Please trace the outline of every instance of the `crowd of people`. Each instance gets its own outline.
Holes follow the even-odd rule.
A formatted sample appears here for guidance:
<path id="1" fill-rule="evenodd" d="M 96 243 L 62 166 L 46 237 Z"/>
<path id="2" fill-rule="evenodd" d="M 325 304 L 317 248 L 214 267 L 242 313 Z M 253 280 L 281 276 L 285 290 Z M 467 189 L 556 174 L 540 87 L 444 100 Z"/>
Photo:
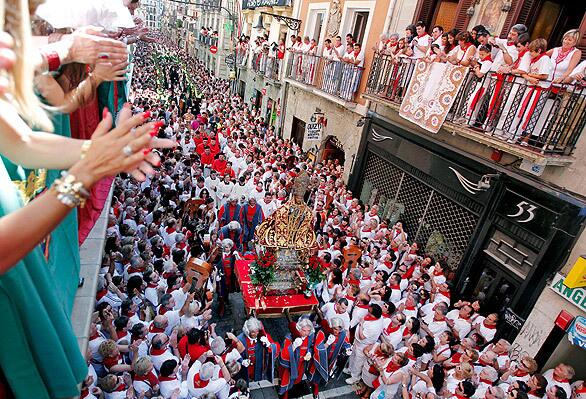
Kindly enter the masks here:
<path id="1" fill-rule="evenodd" d="M 199 61 L 189 57 L 166 39 L 157 44 L 140 44 L 135 56 L 133 112 L 148 115 L 158 123 L 157 138 L 176 140 L 177 148 L 156 150 L 162 166 L 139 182 L 124 174 L 116 178 L 108 223 L 106 246 L 96 294 L 96 317 L 92 320 L 88 353 L 89 374 L 81 397 L 129 398 L 133 397 L 194 398 L 247 398 L 250 382 L 264 380 L 276 383 L 279 395 L 286 399 L 293 386 L 308 384 L 315 398 L 327 381 L 344 372 L 360 398 L 390 398 L 545 398 L 551 399 L 584 398 L 586 387 L 582 381 L 573 382 L 575 371 L 566 363 L 540 373 L 538 364 L 531 356 L 512 357 L 511 343 L 498 337 L 499 314 L 485 312 L 481 298 L 453 300 L 445 259 L 434 259 L 409 238 L 402 221 L 391 222 L 380 215 L 378 207 L 363 204 L 343 185 L 343 168 L 336 159 L 311 163 L 294 142 L 280 138 L 256 109 L 230 90 L 230 82 L 213 76 Z M 318 239 L 317 255 L 326 277 L 313 291 L 321 305 L 295 321 L 288 314 L 290 335 L 275 339 L 259 319 L 251 317 L 233 331 L 219 332 L 212 321 L 222 316 L 239 287 L 234 271 L 235 260 L 254 256 L 254 229 L 289 198 L 294 181 L 302 173 L 309 173 L 312 182 L 304 197 L 314 213 L 314 229 Z M 191 263 L 212 265 L 211 273 L 203 283 L 189 278 L 186 268 Z M 180 100 L 190 75 L 197 85 L 189 102 Z M 357 262 L 347 262 L 347 254 L 359 252 Z M 158 58 L 158 52 L 172 57 Z"/>

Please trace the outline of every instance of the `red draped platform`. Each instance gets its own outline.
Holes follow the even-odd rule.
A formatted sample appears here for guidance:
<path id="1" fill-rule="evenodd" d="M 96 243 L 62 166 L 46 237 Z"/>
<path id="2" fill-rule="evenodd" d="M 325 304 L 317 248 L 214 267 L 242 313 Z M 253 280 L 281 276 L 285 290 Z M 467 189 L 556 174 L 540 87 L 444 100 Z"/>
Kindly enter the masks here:
<path id="1" fill-rule="evenodd" d="M 276 296 L 268 295 L 260 299 L 258 289 L 251 282 L 249 274 L 251 261 L 247 260 L 237 260 L 235 263 L 235 270 L 237 277 L 243 296 L 245 308 L 248 314 L 254 312 L 259 317 L 283 317 L 283 309 L 288 309 L 290 314 L 302 314 L 310 312 L 314 305 L 318 305 L 318 301 L 314 295 L 307 297 L 303 294 L 281 295 Z"/>

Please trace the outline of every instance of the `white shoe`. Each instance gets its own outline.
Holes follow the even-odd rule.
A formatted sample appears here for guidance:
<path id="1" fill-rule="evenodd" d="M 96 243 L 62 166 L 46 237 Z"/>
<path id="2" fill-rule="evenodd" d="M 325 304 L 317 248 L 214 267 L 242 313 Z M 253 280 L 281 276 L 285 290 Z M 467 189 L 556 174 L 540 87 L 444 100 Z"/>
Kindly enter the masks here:
<path id="1" fill-rule="evenodd" d="M 341 371 L 345 374 L 346 374 L 350 375 L 351 373 L 349 368 L 345 368 Z"/>
<path id="2" fill-rule="evenodd" d="M 359 379 L 352 377 L 348 378 L 344 381 L 349 385 L 351 385 L 359 381 L 357 380 Z"/>

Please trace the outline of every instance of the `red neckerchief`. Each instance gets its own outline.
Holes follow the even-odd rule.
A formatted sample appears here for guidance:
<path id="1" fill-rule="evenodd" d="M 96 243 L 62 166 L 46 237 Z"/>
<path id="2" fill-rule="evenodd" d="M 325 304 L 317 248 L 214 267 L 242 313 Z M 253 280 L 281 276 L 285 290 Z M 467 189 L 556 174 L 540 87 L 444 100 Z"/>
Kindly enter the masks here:
<path id="1" fill-rule="evenodd" d="M 387 366 L 385 370 L 390 373 L 394 372 L 400 369 L 401 367 L 401 366 L 392 362 L 390 362 Z"/>
<path id="2" fill-rule="evenodd" d="M 116 334 L 118 339 L 120 339 L 126 336 L 128 333 L 127 331 L 119 330 L 121 331 L 117 330 L 116 329 Z"/>
<path id="3" fill-rule="evenodd" d="M 433 320 L 434 322 L 438 322 L 445 321 L 446 318 L 444 317 L 446 316 L 442 316 L 442 318 L 438 319 L 437 320 L 435 314 Z"/>
<path id="4" fill-rule="evenodd" d="M 350 301 L 354 302 L 356 298 L 357 297 L 349 296 L 351 295 L 346 295 L 345 298 L 349 301 Z"/>
<path id="5" fill-rule="evenodd" d="M 458 399 L 469 399 L 468 397 L 461 395 L 455 394 L 454 396 Z"/>
<path id="6" fill-rule="evenodd" d="M 533 64 L 537 62 L 546 55 L 544 51 L 543 53 L 541 53 L 536 57 L 531 59 L 530 64 Z"/>
<path id="7" fill-rule="evenodd" d="M 78 398 L 83 399 L 89 395 L 89 389 L 90 388 L 86 387 L 81 390 L 80 397 Z"/>
<path id="8" fill-rule="evenodd" d="M 489 55 L 482 59 L 481 60 L 482 62 L 487 61 L 491 61 L 491 62 L 493 61 L 490 54 Z"/>
<path id="9" fill-rule="evenodd" d="M 387 335 L 394 333 L 399 330 L 399 329 L 402 325 L 393 326 L 391 322 L 385 331 Z"/>
<path id="10" fill-rule="evenodd" d="M 368 314 L 364 317 L 364 321 L 374 321 L 379 319 L 375 317 L 369 313 L 370 314 Z"/>
<path id="11" fill-rule="evenodd" d="M 406 327 L 403 331 L 402 336 L 405 337 L 411 334 L 411 331 L 407 328 Z"/>
<path id="12" fill-rule="evenodd" d="M 127 272 L 129 275 L 132 274 L 136 273 L 140 273 L 143 271 L 140 269 L 138 269 L 131 266 L 131 267 L 128 268 Z"/>
<path id="13" fill-rule="evenodd" d="M 198 373 L 194 375 L 193 382 L 194 388 L 199 389 L 204 388 L 209 384 L 209 380 L 207 380 L 205 381 L 200 378 L 200 374 Z"/>
<path id="14" fill-rule="evenodd" d="M 396 285 L 390 285 L 389 287 L 393 290 L 400 290 L 400 285 L 394 284 Z"/>
<path id="15" fill-rule="evenodd" d="M 405 306 L 405 309 L 408 310 L 412 311 L 416 309 L 415 305 L 411 306 Z"/>
<path id="16" fill-rule="evenodd" d="M 433 274 L 434 276 L 438 276 L 443 275 L 443 271 L 440 271 L 434 270 Z"/>
<path id="17" fill-rule="evenodd" d="M 99 337 L 100 337 L 100 335 L 98 331 L 95 331 L 97 332 L 89 337 L 89 341 L 91 341 Z"/>
<path id="18" fill-rule="evenodd" d="M 484 359 L 479 359 L 479 364 L 483 366 L 491 366 L 493 365 L 489 363 L 483 360 Z"/>
<path id="19" fill-rule="evenodd" d="M 417 35 L 419 39 L 420 38 L 421 38 L 429 35 L 428 34 L 426 31 L 425 33 L 421 35 Z"/>
<path id="20" fill-rule="evenodd" d="M 149 332 L 152 333 L 156 334 L 157 333 L 162 333 L 166 330 L 162 328 L 155 327 L 154 324 L 151 324 L 149 327 Z"/>
<path id="21" fill-rule="evenodd" d="M 584 384 L 581 388 L 577 389 L 575 389 L 575 393 L 578 394 L 586 393 L 586 384 Z"/>
<path id="22" fill-rule="evenodd" d="M 175 228 L 167 226 L 165 230 L 167 234 L 173 234 L 171 233 L 175 232 Z"/>
<path id="23" fill-rule="evenodd" d="M 127 388 L 125 384 L 119 384 L 115 390 L 115 392 L 122 392 L 126 390 Z"/>
<path id="24" fill-rule="evenodd" d="M 512 69 L 516 69 L 519 65 L 522 58 L 528 51 L 528 49 L 524 49 L 518 54 L 518 58 L 517 59 L 513 64 Z"/>
<path id="25" fill-rule="evenodd" d="M 161 355 L 166 352 L 166 348 L 157 349 L 151 348 L 150 353 L 151 356 L 157 356 Z"/>
<path id="26" fill-rule="evenodd" d="M 152 282 L 148 284 L 147 287 L 148 288 L 156 288 L 159 286 L 157 285 L 159 284 L 155 283 Z"/>
<path id="27" fill-rule="evenodd" d="M 98 301 L 104 297 L 108 293 L 108 289 L 106 288 L 100 291 L 97 291 L 96 296 L 96 300 Z"/>
<path id="28" fill-rule="evenodd" d="M 478 381 L 481 382 L 482 384 L 482 382 L 490 386 L 494 385 L 493 384 L 493 382 L 489 380 L 483 379 L 482 378 Z"/>
<path id="29" fill-rule="evenodd" d="M 411 360 L 415 361 L 418 359 L 416 358 L 412 355 L 411 355 L 407 352 L 405 352 L 406 357 Z"/>
<path id="30" fill-rule="evenodd" d="M 358 308 L 364 309 L 368 309 L 369 306 L 368 305 L 358 304 L 355 306 Z"/>
<path id="31" fill-rule="evenodd" d="M 159 379 L 160 382 L 164 382 L 177 381 L 177 377 L 174 375 L 175 376 L 170 376 L 164 377 L 166 376 L 161 376 Z"/>
<path id="32" fill-rule="evenodd" d="M 557 381 L 555 382 L 564 383 L 569 383 L 570 380 L 568 379 L 557 379 L 554 373 L 552 376 L 553 380 Z"/>
<path id="33" fill-rule="evenodd" d="M 486 318 L 483 322 L 483 326 L 486 328 L 491 329 L 496 329 L 496 325 L 494 325 L 490 326 L 486 324 Z"/>

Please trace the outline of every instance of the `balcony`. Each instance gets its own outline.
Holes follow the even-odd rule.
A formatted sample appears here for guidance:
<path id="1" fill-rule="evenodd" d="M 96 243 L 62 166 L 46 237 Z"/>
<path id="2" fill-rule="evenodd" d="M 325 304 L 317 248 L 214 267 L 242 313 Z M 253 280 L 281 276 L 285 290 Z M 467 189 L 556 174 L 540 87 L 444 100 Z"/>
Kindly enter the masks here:
<path id="1" fill-rule="evenodd" d="M 208 46 L 217 46 L 218 42 L 218 38 L 217 37 L 213 37 L 199 33 L 197 35 L 197 39 L 199 43 Z"/>
<path id="2" fill-rule="evenodd" d="M 291 53 L 288 59 L 285 78 L 313 87 L 320 91 L 331 95 L 347 102 L 354 102 L 357 91 L 359 87 L 364 68 L 345 62 L 332 60 L 319 56 L 307 54 Z"/>
<path id="3" fill-rule="evenodd" d="M 279 76 L 282 60 L 263 52 L 259 54 L 253 54 L 252 59 L 252 68 L 256 73 L 274 81 L 279 81 Z"/>
<path id="4" fill-rule="evenodd" d="M 236 53 L 236 66 L 238 67 L 245 68 L 247 67 L 248 59 L 248 50 L 244 48 L 238 47 L 237 46 Z"/>
<path id="5" fill-rule="evenodd" d="M 586 88 L 579 85 L 550 85 L 548 81 L 540 84 L 545 87 L 530 85 L 522 78 L 511 75 L 489 73 L 480 79 L 470 70 L 446 119 L 444 128 L 497 149 L 543 165 L 563 165 L 573 162 L 572 154 L 586 122 Z M 388 105 L 398 110 L 406 93 L 413 74 L 416 61 L 406 58 L 395 60 L 389 55 L 375 54 L 371 71 L 368 78 L 365 97 Z"/>

